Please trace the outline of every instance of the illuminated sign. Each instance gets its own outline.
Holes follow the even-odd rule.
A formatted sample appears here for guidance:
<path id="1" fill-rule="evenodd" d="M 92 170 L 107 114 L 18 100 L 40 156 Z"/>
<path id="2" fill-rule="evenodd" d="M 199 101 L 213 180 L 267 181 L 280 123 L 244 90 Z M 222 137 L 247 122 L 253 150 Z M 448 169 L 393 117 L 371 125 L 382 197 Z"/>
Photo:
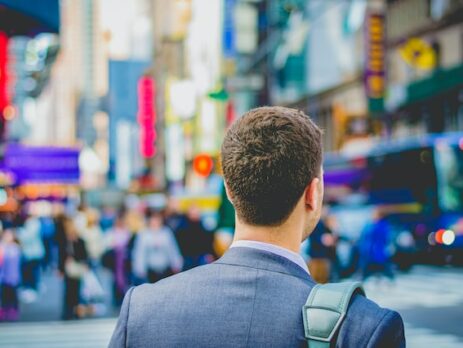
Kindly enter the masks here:
<path id="1" fill-rule="evenodd" d="M 213 162 L 212 157 L 206 154 L 200 154 L 195 157 L 193 161 L 193 168 L 195 172 L 199 175 L 203 177 L 207 177 L 211 172 L 213 168 Z"/>
<path id="2" fill-rule="evenodd" d="M 75 148 L 55 147 L 37 147 L 15 144 L 9 144 L 6 149 L 3 162 L 0 165 L 0 171 L 12 173 L 16 184 L 29 183 L 43 183 L 52 182 L 56 183 L 77 184 L 80 176 L 79 163 L 79 149 Z"/>
<path id="3" fill-rule="evenodd" d="M 225 0 L 224 2 L 223 39 L 223 53 L 226 58 L 233 58 L 236 56 L 235 39 L 236 41 L 235 35 L 236 27 L 235 29 L 234 11 L 236 4 L 236 0 Z"/>
<path id="4" fill-rule="evenodd" d="M 430 44 L 423 40 L 419 38 L 412 38 L 408 40 L 399 48 L 399 52 L 401 56 L 407 63 L 413 67 L 425 70 L 429 70 L 434 68 L 436 64 L 436 55 L 434 50 Z"/>
<path id="5" fill-rule="evenodd" d="M 369 14 L 366 23 L 366 62 L 364 79 L 365 77 L 365 88 L 367 97 L 371 99 L 381 99 L 384 97 L 385 87 L 385 66 L 386 62 L 385 45 L 385 37 L 386 33 L 385 28 L 385 19 L 383 15 L 379 14 Z"/>
<path id="6" fill-rule="evenodd" d="M 140 129 L 140 138 L 139 143 L 141 155 L 145 158 L 150 158 L 154 156 L 156 152 L 155 144 L 156 136 L 155 124 L 156 120 L 156 116 L 154 104 L 155 92 L 155 86 L 154 79 L 148 76 L 143 76 L 138 83 L 138 114 L 137 118 Z"/>
<path id="7" fill-rule="evenodd" d="M 227 104 L 226 109 L 226 123 L 227 127 L 230 126 L 237 117 L 235 107 L 233 101 L 229 101 Z"/>
<path id="8" fill-rule="evenodd" d="M 8 52 L 8 38 L 4 32 L 0 32 L 0 115 L 4 114 L 3 113 L 5 108 L 9 105 L 8 90 L 7 86 L 8 86 L 7 66 Z"/>

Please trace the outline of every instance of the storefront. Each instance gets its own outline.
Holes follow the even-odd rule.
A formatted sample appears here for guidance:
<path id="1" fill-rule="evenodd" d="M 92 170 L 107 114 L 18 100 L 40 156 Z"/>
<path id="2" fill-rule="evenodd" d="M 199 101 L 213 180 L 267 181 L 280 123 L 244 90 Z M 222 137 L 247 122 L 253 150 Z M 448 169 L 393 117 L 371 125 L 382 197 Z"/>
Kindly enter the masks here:
<path id="1" fill-rule="evenodd" d="M 79 160 L 79 149 L 75 148 L 51 147 L 35 147 L 16 144 L 9 144 L 6 148 L 3 158 L 0 164 L 0 206 L 0 212 L 14 213 L 26 205 L 28 209 L 40 209 L 51 210 L 54 204 L 64 205 L 71 201 L 77 202 L 80 197 L 79 181 L 80 177 Z"/>

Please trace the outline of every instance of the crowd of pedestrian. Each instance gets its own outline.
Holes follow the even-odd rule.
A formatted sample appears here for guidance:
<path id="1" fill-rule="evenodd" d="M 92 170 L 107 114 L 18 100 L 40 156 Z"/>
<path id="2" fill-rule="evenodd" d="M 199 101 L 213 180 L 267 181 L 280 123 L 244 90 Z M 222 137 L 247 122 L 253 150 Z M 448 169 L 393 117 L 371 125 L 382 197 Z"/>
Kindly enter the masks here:
<path id="1" fill-rule="evenodd" d="M 0 321 L 14 321 L 20 319 L 19 302 L 31 303 L 37 301 L 42 286 L 41 277 L 46 271 L 58 275 L 62 283 L 62 319 L 67 320 L 99 315 L 109 291 L 102 280 L 111 279 L 112 304 L 116 308 L 120 306 L 127 290 L 132 286 L 148 282 L 153 283 L 176 273 L 214 261 L 227 247 L 220 244 L 220 233 L 214 233 L 205 227 L 198 207 L 191 205 L 186 212 L 181 212 L 175 199 L 169 199 L 164 208 L 149 208 L 145 206 L 125 207 L 113 211 L 103 208 L 98 210 L 81 205 L 73 214 L 64 212 L 63 208 L 53 210 L 53 214 L 20 214 L 3 217 L 0 235 Z M 319 284 L 334 281 L 345 276 L 339 257 L 343 241 L 340 228 L 329 208 L 325 206 L 321 219 L 302 250 L 306 256 L 311 275 Z M 351 249 L 351 265 L 364 280 L 373 274 L 382 274 L 393 280 L 390 245 L 390 227 L 379 211 L 362 231 L 360 240 Z"/>
<path id="2" fill-rule="evenodd" d="M 38 300 L 42 285 L 41 278 L 44 273 L 49 272 L 60 277 L 63 286 L 62 309 L 62 320 L 75 319 L 96 315 L 106 296 L 101 275 L 106 272 L 111 274 L 113 306 L 120 306 L 125 293 L 131 286 L 149 282 L 153 283 L 178 272 L 211 262 L 217 257 L 214 248 L 214 234 L 206 229 L 201 219 L 201 211 L 192 205 L 186 213 L 180 213 L 176 204 L 169 202 L 166 208 L 140 208 L 132 209 L 122 208 L 109 215 L 107 210 L 98 210 L 81 205 L 74 214 L 66 213 L 60 208 L 52 214 L 39 216 L 35 214 L 2 218 L 2 226 L 0 234 L 0 321 L 14 321 L 20 319 L 19 302 L 31 303 Z"/>
<path id="3" fill-rule="evenodd" d="M 307 262 L 312 278 L 317 282 L 322 284 L 337 281 L 341 278 L 346 278 L 352 276 L 365 280 L 373 276 L 380 278 L 387 278 L 390 282 L 394 280 L 393 262 L 394 246 L 392 228 L 385 213 L 378 209 L 373 211 L 371 218 L 366 217 L 366 223 L 359 231 L 359 239 L 349 239 L 342 231 L 343 227 L 338 222 L 328 206 L 324 206 L 322 212 L 320 220 L 308 239 L 306 244 L 303 244 L 303 252 L 307 257 Z"/>

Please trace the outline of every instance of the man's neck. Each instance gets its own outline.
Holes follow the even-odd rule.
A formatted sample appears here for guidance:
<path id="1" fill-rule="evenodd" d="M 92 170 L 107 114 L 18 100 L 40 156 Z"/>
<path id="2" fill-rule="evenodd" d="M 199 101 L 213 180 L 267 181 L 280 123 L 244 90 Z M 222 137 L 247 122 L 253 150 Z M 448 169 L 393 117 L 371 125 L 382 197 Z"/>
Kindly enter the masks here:
<path id="1" fill-rule="evenodd" d="M 292 221 L 288 221 L 279 226 L 254 226 L 242 223 L 237 217 L 236 222 L 234 241 L 243 240 L 256 241 L 275 245 L 287 249 L 296 253 L 299 253 L 303 226 L 296 224 Z"/>

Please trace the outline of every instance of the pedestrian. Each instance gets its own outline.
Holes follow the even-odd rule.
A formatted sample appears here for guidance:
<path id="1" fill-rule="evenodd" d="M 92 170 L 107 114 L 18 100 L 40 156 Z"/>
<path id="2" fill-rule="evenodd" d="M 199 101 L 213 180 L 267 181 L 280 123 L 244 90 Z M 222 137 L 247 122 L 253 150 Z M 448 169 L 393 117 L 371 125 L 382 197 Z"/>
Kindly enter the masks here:
<path id="1" fill-rule="evenodd" d="M 55 238 L 56 228 L 54 220 L 48 215 L 44 215 L 39 217 L 40 229 L 40 233 L 44 247 L 45 252 L 44 257 L 42 261 L 42 268 L 44 271 L 51 268 L 54 261 L 55 242 Z"/>
<path id="2" fill-rule="evenodd" d="M 362 233 L 360 241 L 360 261 L 363 280 L 365 280 L 373 275 L 383 276 L 392 281 L 394 280 L 394 275 L 392 267 L 392 254 L 391 250 L 392 248 L 390 226 L 383 212 L 378 207 L 373 213 L 373 217 L 371 222 L 367 224 Z"/>
<path id="3" fill-rule="evenodd" d="M 101 212 L 100 221 L 100 226 L 102 230 L 104 232 L 110 229 L 114 224 L 115 219 L 117 218 L 116 213 L 112 207 L 106 206 L 102 206 L 99 211 Z"/>
<path id="4" fill-rule="evenodd" d="M 175 273 L 179 272 L 182 268 L 183 260 L 173 233 L 164 223 L 163 218 L 163 212 L 148 210 L 146 214 L 146 220 L 147 224 L 146 228 L 137 235 L 133 252 L 133 262 L 134 272 L 139 279 L 144 279 L 151 283 L 154 283 Z"/>
<path id="5" fill-rule="evenodd" d="M 168 197 L 165 212 L 165 224 L 176 234 L 178 230 L 183 224 L 185 219 L 185 215 L 181 212 L 178 199 L 172 197 Z"/>
<path id="6" fill-rule="evenodd" d="M 221 148 L 221 162 L 228 195 L 236 211 L 236 225 L 233 245 L 217 262 L 174 275 L 158 283 L 131 288 L 125 296 L 118 322 L 109 345 L 111 347 L 213 347 L 306 347 L 308 339 L 310 347 L 379 347 L 405 347 L 403 321 L 398 313 L 382 308 L 362 295 L 362 291 L 349 293 L 334 291 L 324 299 L 318 296 L 318 291 L 327 294 L 313 281 L 299 252 L 301 243 L 314 229 L 320 217 L 323 198 L 322 132 L 305 114 L 298 110 L 280 107 L 262 107 L 250 111 L 236 120 L 227 132 Z M 322 302 L 318 309 L 311 305 L 314 297 Z"/>
<path id="7" fill-rule="evenodd" d="M 214 234 L 206 230 L 201 220 L 201 212 L 195 204 L 189 207 L 186 216 L 181 223 L 178 228 L 175 235 L 183 257 L 184 259 L 184 266 L 183 270 L 187 270 L 213 261 L 215 254 L 213 246 Z"/>
<path id="8" fill-rule="evenodd" d="M 65 234 L 63 243 L 60 248 L 59 257 L 59 270 L 64 280 L 63 312 L 62 315 L 63 320 L 76 319 L 85 316 L 85 306 L 83 306 L 80 294 L 81 288 L 81 281 L 89 267 L 89 260 L 86 248 L 85 243 L 79 236 L 73 220 L 66 216 L 63 221 L 64 225 Z"/>
<path id="9" fill-rule="evenodd" d="M 21 272 L 21 252 L 18 240 L 16 238 L 13 230 L 7 229 L 2 234 L 0 242 L 0 320 L 11 321 L 19 320 L 19 312 L 18 289 L 20 284 Z"/>
<path id="10" fill-rule="evenodd" d="M 31 215 L 26 220 L 23 226 L 17 229 L 19 239 L 22 251 L 23 262 L 22 267 L 23 269 L 22 284 L 25 289 L 23 297 L 26 302 L 34 302 L 37 298 L 37 294 L 40 277 L 40 265 L 45 255 L 45 250 L 41 236 L 40 229 L 40 222 L 38 218 Z"/>
<path id="11" fill-rule="evenodd" d="M 308 265 L 311 276 L 318 283 L 328 283 L 331 278 L 331 274 L 336 256 L 335 239 L 332 231 L 324 220 L 327 218 L 326 208 L 324 208 L 324 212 L 322 212 L 322 217 L 312 233 L 310 235 L 308 239 L 309 240 L 308 247 L 309 263 Z"/>
<path id="12" fill-rule="evenodd" d="M 128 246 L 131 236 L 131 234 L 125 225 L 123 212 L 117 216 L 112 228 L 110 228 L 105 236 L 106 251 L 103 255 L 102 264 L 112 272 L 113 278 L 113 301 L 115 306 L 119 306 L 122 304 L 122 300 L 128 288 L 129 280 L 129 271 L 128 266 L 129 253 Z"/>
<path id="13" fill-rule="evenodd" d="M 60 272 L 61 257 L 63 254 L 63 250 L 65 249 L 66 241 L 66 224 L 68 218 L 62 209 L 55 206 L 54 216 L 55 232 L 54 242 L 57 247 L 57 270 L 59 274 Z"/>
<path id="14" fill-rule="evenodd" d="M 133 262 L 134 258 L 134 252 L 135 242 L 139 233 L 144 229 L 145 225 L 145 217 L 144 219 L 145 210 L 140 209 L 140 207 L 130 207 L 125 211 L 125 215 L 124 222 L 131 235 L 129 241 L 127 248 L 128 250 L 128 257 L 127 264 L 129 283 L 132 285 L 138 285 L 144 282 L 144 280 L 138 278 L 134 271 Z"/>
<path id="15" fill-rule="evenodd" d="M 85 222 L 78 228 L 79 237 L 85 242 L 85 246 L 90 260 L 90 264 L 93 269 L 96 269 L 98 265 L 102 255 L 104 251 L 104 246 L 103 233 L 99 224 L 99 219 L 98 212 L 93 209 L 86 209 L 86 215 L 84 219 Z"/>

